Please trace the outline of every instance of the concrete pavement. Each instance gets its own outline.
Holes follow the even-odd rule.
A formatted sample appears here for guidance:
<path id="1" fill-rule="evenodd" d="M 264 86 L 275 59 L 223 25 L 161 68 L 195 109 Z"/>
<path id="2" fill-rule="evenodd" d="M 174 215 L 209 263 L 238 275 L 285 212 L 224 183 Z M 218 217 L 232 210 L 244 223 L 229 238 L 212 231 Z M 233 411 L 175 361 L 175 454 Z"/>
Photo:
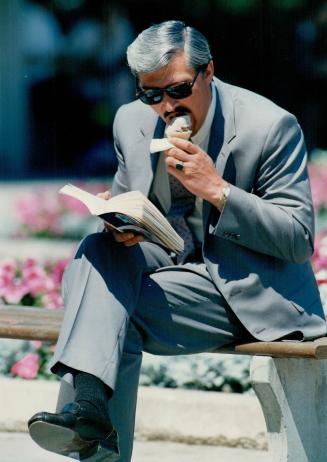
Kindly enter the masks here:
<path id="1" fill-rule="evenodd" d="M 265 451 L 260 451 L 212 446 L 188 445 L 176 443 L 157 441 L 136 441 L 132 462 L 234 462 L 271 462 L 267 452 Z M 43 450 L 36 445 L 29 437 L 26 433 L 0 433 L 0 458 L 1 462 L 16 462 L 22 460 L 26 462 L 68 462 L 68 460 L 73 460 Z"/>
<path id="2" fill-rule="evenodd" d="M 194 390 L 170 389 L 155 387 L 139 387 L 136 421 L 136 439 L 152 441 L 156 440 L 180 443 L 225 446 L 259 450 L 266 448 L 266 431 L 264 419 L 258 399 L 254 396 L 230 393 L 213 393 Z M 27 431 L 26 423 L 31 416 L 40 410 L 55 411 L 60 382 L 36 380 L 11 379 L 2 377 L 0 381 L 0 431 Z"/>

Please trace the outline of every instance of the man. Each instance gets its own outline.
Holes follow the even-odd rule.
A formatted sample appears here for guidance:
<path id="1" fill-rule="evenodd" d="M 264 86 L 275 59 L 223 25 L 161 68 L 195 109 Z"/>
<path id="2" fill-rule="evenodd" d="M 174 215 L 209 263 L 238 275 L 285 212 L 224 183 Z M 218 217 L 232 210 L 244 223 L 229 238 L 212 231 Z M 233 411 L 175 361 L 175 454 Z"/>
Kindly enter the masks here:
<path id="1" fill-rule="evenodd" d="M 38 413 L 29 420 L 30 434 L 39 445 L 57 453 L 83 459 L 131 461 L 137 387 L 142 351 L 158 354 L 170 355 L 212 351 L 231 343 L 253 339 L 269 341 L 280 339 L 309 340 L 326 334 L 326 326 L 317 286 L 308 260 L 313 250 L 313 213 L 306 167 L 306 152 L 302 132 L 294 116 L 259 95 L 224 83 L 214 77 L 214 67 L 207 41 L 202 34 L 178 21 L 168 21 L 151 27 L 140 34 L 127 50 L 128 63 L 136 78 L 138 100 L 121 108 L 115 118 L 114 135 L 119 166 L 113 182 L 112 194 L 116 195 L 130 190 L 140 190 L 151 198 L 177 229 L 181 229 L 186 245 L 183 255 L 174 256 L 156 244 L 145 242 L 141 235 L 102 232 L 86 237 L 65 273 L 63 288 L 66 312 L 52 367 L 53 372 L 71 381 L 75 389 L 70 402 L 56 413 Z M 169 139 L 174 146 L 165 152 L 149 155 L 151 139 L 164 137 L 166 125 L 181 114 L 190 116 L 192 123 L 192 137 L 190 141 L 174 138 Z"/>

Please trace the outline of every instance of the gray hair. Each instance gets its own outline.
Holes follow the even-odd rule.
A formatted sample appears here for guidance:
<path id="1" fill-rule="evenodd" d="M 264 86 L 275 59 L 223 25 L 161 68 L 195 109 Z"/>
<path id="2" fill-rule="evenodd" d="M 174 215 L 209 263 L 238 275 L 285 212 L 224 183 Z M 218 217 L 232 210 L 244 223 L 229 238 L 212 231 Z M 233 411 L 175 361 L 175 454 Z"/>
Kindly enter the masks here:
<path id="1" fill-rule="evenodd" d="M 181 52 L 185 52 L 187 64 L 191 68 L 198 69 L 207 64 L 212 58 L 208 42 L 206 38 L 199 31 L 192 27 L 187 27 L 182 21 L 170 20 L 152 26 L 140 33 L 127 49 L 127 61 L 132 73 L 137 77 L 141 73 L 146 73 L 153 72 L 169 64 L 172 58 Z"/>

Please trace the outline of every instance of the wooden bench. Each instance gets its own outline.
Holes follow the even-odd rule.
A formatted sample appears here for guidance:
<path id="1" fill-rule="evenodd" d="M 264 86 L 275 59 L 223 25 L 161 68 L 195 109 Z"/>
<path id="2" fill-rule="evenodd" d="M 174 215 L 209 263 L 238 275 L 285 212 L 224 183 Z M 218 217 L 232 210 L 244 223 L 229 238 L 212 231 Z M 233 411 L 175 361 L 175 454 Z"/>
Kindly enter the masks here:
<path id="1" fill-rule="evenodd" d="M 250 372 L 252 385 L 261 404 L 266 421 L 269 450 L 272 462 L 326 462 L 327 456 L 327 338 L 321 338 L 316 340 L 307 342 L 258 342 L 236 345 L 222 352 L 233 354 L 243 354 L 252 356 Z M 0 338 L 52 341 L 56 342 L 63 317 L 63 310 L 53 310 L 16 306 L 0 306 Z"/>

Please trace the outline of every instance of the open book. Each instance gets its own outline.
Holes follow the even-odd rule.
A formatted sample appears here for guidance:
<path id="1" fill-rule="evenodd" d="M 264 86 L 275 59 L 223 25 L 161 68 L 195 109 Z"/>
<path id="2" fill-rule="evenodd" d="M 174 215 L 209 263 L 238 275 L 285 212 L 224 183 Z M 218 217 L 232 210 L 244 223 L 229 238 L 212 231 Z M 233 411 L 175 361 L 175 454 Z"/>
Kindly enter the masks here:
<path id="1" fill-rule="evenodd" d="M 153 242 L 159 243 L 174 252 L 179 253 L 183 251 L 184 245 L 183 239 L 178 235 L 168 221 L 147 197 L 138 191 L 132 191 L 115 196 L 108 200 L 103 199 L 73 185 L 68 184 L 61 188 L 59 192 L 80 200 L 88 209 L 92 215 L 98 216 L 106 222 L 113 229 L 120 232 L 129 231 L 144 234 L 145 238 Z"/>

